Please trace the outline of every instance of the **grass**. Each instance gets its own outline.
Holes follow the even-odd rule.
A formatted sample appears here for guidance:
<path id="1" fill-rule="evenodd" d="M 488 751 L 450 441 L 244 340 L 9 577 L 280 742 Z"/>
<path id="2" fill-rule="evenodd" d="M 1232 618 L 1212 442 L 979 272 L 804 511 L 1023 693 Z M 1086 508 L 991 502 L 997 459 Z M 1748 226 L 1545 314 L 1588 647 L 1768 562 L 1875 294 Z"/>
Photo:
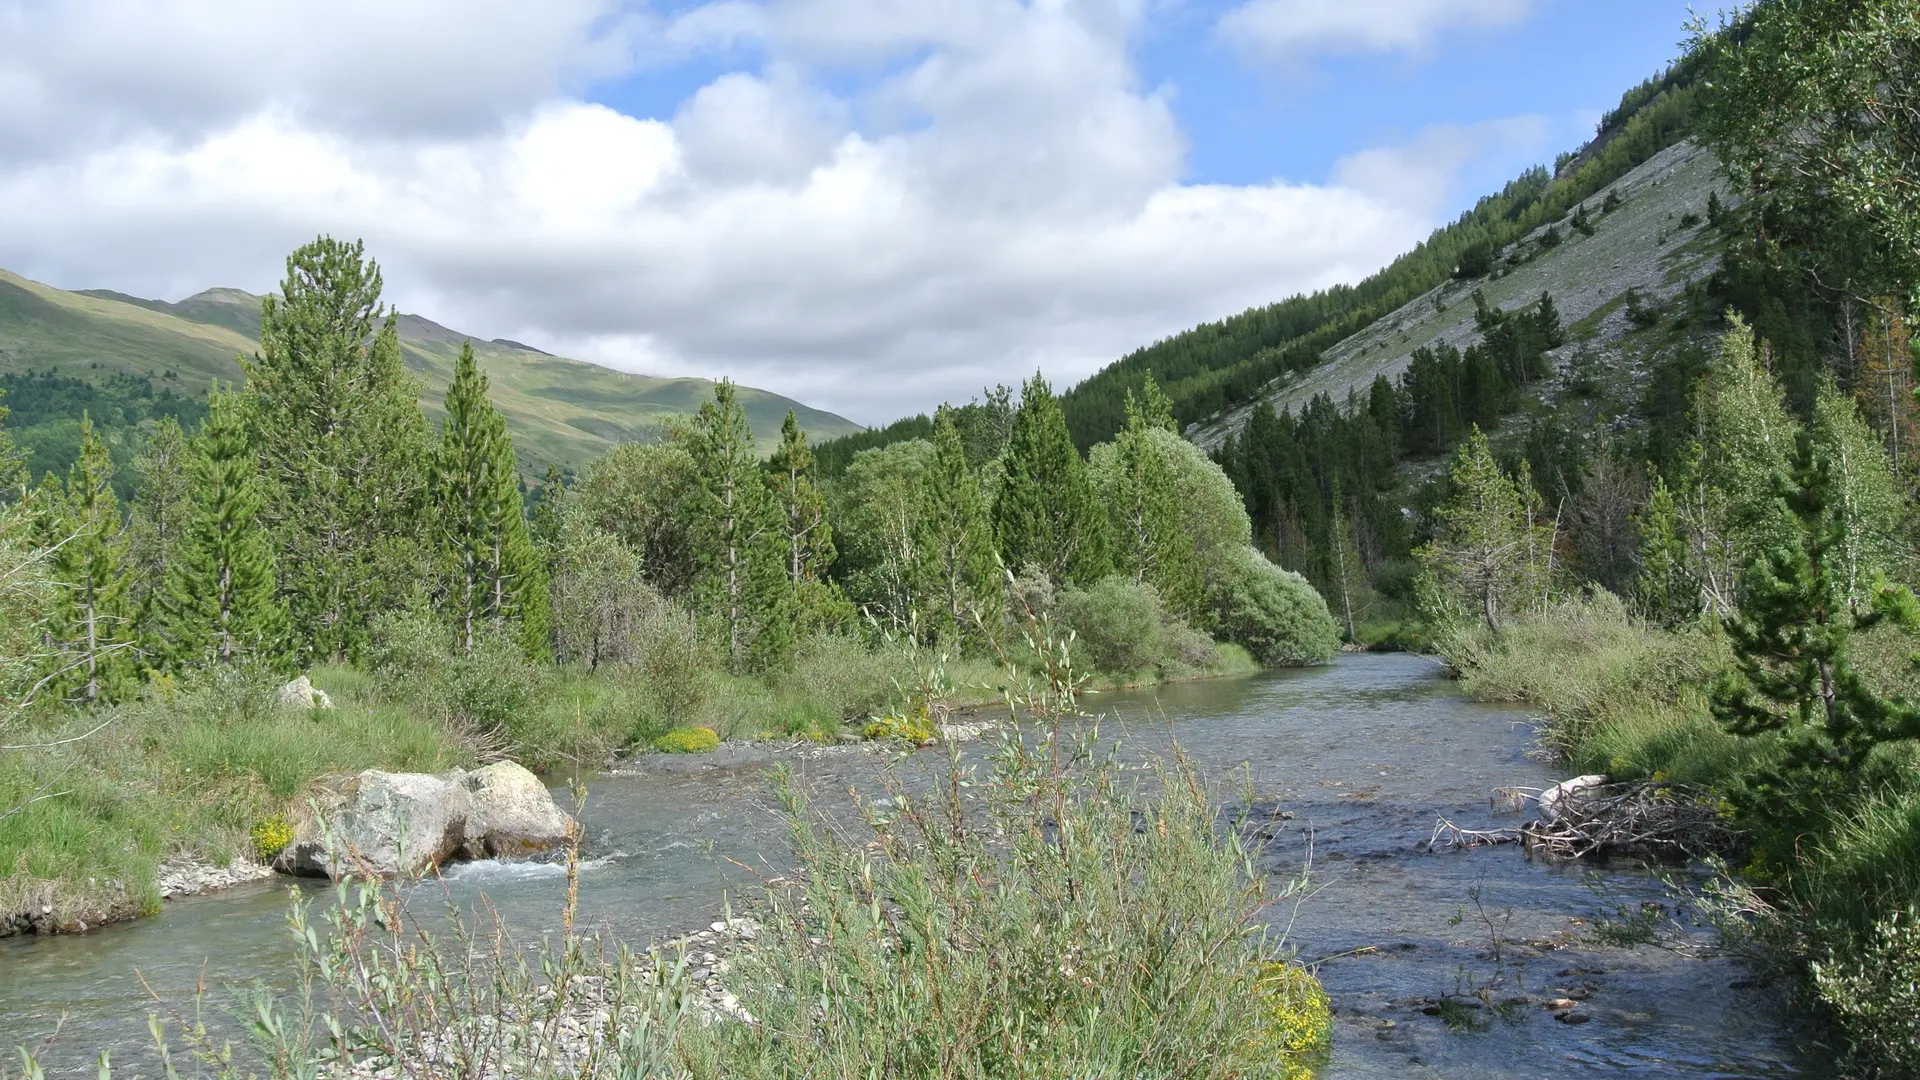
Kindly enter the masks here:
<path id="1" fill-rule="evenodd" d="M 1758 947 L 1757 954 L 1804 978 L 1807 998 L 1837 1022 L 1858 1055 L 1855 1067 L 1910 1076 L 1920 1065 L 1912 1017 L 1920 1012 L 1920 937 L 1905 920 L 1920 902 L 1920 740 L 1878 747 L 1850 790 L 1825 802 L 1815 818 L 1755 812 L 1740 820 L 1748 840 L 1745 866 L 1719 884 L 1707 901 L 1729 933 Z M 1639 622 L 1618 599 L 1603 594 L 1571 601 L 1511 622 L 1499 636 L 1472 629 L 1442 644 L 1467 693 L 1483 700 L 1526 702 L 1541 709 L 1540 741 L 1575 772 L 1604 772 L 1616 779 L 1658 778 L 1727 792 L 1753 792 L 1779 745 L 1772 737 L 1737 738 L 1723 731 L 1708 709 L 1706 685 L 1731 659 L 1725 640 L 1709 625 L 1667 631 Z M 1919 640 L 1889 623 L 1853 637 L 1850 651 L 1863 678 L 1882 696 L 1920 698 Z M 1620 919 L 1595 923 L 1596 936 L 1631 945 L 1650 932 L 1650 915 L 1623 912 Z"/>

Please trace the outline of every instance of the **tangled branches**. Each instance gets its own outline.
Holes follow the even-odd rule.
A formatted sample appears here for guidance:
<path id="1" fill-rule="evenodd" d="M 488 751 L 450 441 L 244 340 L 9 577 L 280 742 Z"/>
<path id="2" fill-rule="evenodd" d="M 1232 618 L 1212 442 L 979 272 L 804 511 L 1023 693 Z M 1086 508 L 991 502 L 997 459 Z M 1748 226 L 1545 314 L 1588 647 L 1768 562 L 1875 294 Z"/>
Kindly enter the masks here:
<path id="1" fill-rule="evenodd" d="M 1738 839 L 1718 799 L 1698 789 L 1662 781 L 1637 782 L 1593 785 L 1551 802 L 1552 812 L 1520 829 L 1528 850 L 1571 859 L 1615 855 L 1687 859 L 1731 850 Z"/>

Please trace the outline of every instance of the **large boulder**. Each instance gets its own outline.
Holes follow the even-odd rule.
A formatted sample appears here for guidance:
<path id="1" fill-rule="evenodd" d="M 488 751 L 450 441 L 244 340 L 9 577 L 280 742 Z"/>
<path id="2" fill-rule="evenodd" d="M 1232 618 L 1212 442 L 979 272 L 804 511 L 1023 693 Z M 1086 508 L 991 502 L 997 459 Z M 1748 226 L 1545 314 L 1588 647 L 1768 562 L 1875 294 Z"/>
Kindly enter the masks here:
<path id="1" fill-rule="evenodd" d="M 470 858 L 523 856 L 565 844 L 576 825 L 571 817 L 556 806 L 545 785 L 533 773 L 517 763 L 503 760 L 466 774 L 462 782 L 467 792 L 469 803 L 464 854 Z"/>
<path id="2" fill-rule="evenodd" d="M 503 761 L 471 773 L 457 769 L 442 775 L 369 771 L 328 782 L 298 811 L 293 841 L 274 859 L 274 868 L 284 873 L 311 876 L 409 877 L 428 872 L 450 859 L 523 856 L 564 844 L 575 826 L 572 819 L 557 807 L 539 779 L 519 764 Z"/>

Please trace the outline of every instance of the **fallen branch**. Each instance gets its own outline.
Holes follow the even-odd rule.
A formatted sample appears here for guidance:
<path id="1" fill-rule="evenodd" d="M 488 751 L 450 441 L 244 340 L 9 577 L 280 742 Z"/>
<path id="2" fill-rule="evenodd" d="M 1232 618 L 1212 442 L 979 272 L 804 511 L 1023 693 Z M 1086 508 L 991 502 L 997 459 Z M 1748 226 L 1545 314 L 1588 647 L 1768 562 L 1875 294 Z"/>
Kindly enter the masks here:
<path id="1" fill-rule="evenodd" d="M 1727 851 L 1738 845 L 1738 836 L 1722 815 L 1718 800 L 1697 789 L 1665 782 L 1641 781 L 1629 783 L 1598 785 L 1581 790 L 1577 796 L 1555 800 L 1551 820 L 1532 821 L 1520 830 L 1530 853 L 1538 850 L 1552 856 L 1577 859 L 1593 856 L 1630 855 L 1686 859 Z"/>
<path id="2" fill-rule="evenodd" d="M 1437 820 L 1431 837 L 1426 847 L 1430 853 L 1441 847 L 1456 848 L 1465 848 L 1517 842 L 1521 837 L 1521 830 L 1510 828 L 1486 830 L 1464 829 L 1445 817 L 1437 815 Z"/>

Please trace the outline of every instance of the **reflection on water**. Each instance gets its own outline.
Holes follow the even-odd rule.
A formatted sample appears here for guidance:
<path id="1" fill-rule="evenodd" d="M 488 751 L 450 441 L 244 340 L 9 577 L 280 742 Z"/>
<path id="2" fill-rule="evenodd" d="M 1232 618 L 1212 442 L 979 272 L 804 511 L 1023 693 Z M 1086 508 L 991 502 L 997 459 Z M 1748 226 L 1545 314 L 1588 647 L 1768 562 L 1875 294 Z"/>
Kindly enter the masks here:
<path id="1" fill-rule="evenodd" d="M 1289 878 L 1311 863 L 1312 894 L 1271 908 L 1268 916 L 1320 970 L 1338 1010 L 1330 1077 L 1535 1077 L 1540 1075 L 1737 1077 L 1799 1075 L 1804 1065 L 1776 993 L 1728 986 L 1746 979 L 1734 964 L 1652 944 L 1624 950 L 1588 944 L 1588 920 L 1645 902 L 1669 902 L 1665 888 L 1643 871 L 1532 864 L 1512 846 L 1433 855 L 1423 851 L 1438 812 L 1467 827 L 1508 823 L 1488 808 L 1492 788 L 1552 783 L 1551 770 L 1528 757 L 1524 713 L 1463 702 L 1429 662 L 1406 656 L 1357 656 L 1323 668 L 1088 697 L 1125 754 L 1148 757 L 1177 742 L 1232 793 L 1249 785 L 1260 806 L 1293 814 L 1273 827 L 1263 857 L 1274 874 Z M 116 1046 L 115 1060 L 139 1060 L 151 1001 L 136 971 L 166 1000 L 187 1003 L 203 975 L 210 988 L 284 971 L 291 956 L 284 882 L 170 903 L 158 917 L 75 937 L 0 941 L 0 1043 L 35 1042 L 66 1020 L 51 1057 L 76 1072 L 103 1046 Z M 724 767 L 675 766 L 593 779 L 586 811 L 588 838 L 580 882 L 581 923 L 634 941 L 673 933 L 713 919 L 728 893 L 746 895 L 759 875 L 778 873 L 784 842 L 755 753 Z M 415 897 L 417 909 L 489 901 L 526 938 L 558 930 L 566 880 L 556 864 L 483 862 L 454 868 Z M 1537 1007 L 1515 1008 L 1513 1023 L 1493 1017 L 1480 1031 L 1453 1033 L 1420 1010 L 1424 1000 L 1498 979 L 1501 997 L 1578 993 L 1588 1024 L 1562 1024 Z M 876 757 L 844 752 L 787 759 L 802 786 L 825 797 L 874 782 Z M 1683 945 L 1710 942 L 1703 929 L 1685 928 Z"/>

